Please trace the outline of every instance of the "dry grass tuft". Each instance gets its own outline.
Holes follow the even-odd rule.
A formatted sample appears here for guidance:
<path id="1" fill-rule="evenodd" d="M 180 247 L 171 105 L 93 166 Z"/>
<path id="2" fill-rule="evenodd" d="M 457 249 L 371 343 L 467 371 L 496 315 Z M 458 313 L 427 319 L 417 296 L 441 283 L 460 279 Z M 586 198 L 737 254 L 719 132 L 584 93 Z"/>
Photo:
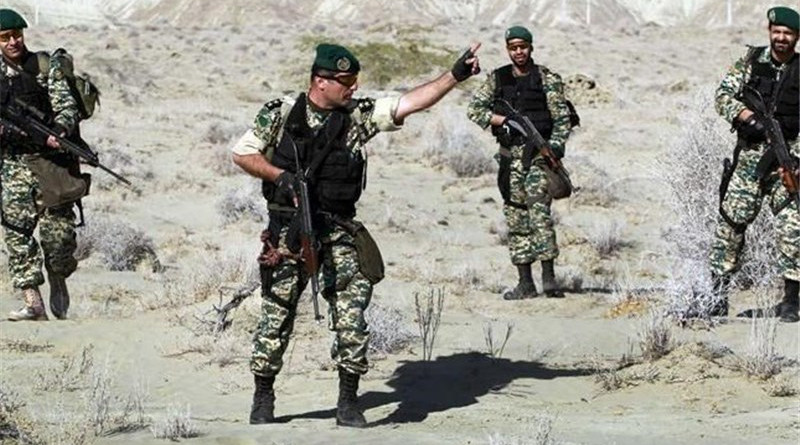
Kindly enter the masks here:
<path id="1" fill-rule="evenodd" d="M 150 428 L 152 433 L 155 438 L 177 441 L 180 439 L 197 437 L 201 434 L 191 419 L 191 413 L 188 403 L 184 411 L 178 405 L 171 405 L 167 407 L 165 415 L 154 423 Z"/>

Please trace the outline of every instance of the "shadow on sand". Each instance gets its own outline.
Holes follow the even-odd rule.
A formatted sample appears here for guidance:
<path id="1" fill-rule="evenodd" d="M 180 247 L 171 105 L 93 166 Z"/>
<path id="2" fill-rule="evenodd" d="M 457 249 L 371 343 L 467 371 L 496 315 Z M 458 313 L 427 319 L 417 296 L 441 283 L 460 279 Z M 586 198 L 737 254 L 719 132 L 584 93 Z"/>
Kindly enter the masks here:
<path id="1" fill-rule="evenodd" d="M 369 423 L 374 426 L 396 423 L 421 422 L 432 413 L 471 405 L 478 402 L 477 397 L 501 390 L 517 379 L 525 378 L 548 380 L 560 377 L 571 377 L 589 375 L 593 371 L 586 369 L 550 369 L 539 363 L 492 358 L 485 354 L 476 352 L 469 352 L 440 357 L 433 361 L 423 361 L 403 362 L 386 384 L 394 390 L 390 392 L 366 392 L 359 396 L 359 406 L 363 411 L 394 403 L 399 403 L 397 409 L 385 418 Z M 296 419 L 326 419 L 335 417 L 335 409 L 330 409 L 280 417 L 275 421 L 286 422 Z"/>

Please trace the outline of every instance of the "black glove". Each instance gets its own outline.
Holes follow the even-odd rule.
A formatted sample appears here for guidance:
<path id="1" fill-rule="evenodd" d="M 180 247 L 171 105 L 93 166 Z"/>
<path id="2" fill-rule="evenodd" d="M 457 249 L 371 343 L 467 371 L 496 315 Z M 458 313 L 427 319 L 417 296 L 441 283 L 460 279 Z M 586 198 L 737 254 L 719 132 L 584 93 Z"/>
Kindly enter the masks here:
<path id="1" fill-rule="evenodd" d="M 274 181 L 276 188 L 276 192 L 280 194 L 290 202 L 294 201 L 296 197 L 295 186 L 295 175 L 292 173 L 287 171 L 283 171 Z"/>
<path id="2" fill-rule="evenodd" d="M 475 57 L 473 53 L 468 49 L 461 56 L 455 63 L 451 71 L 454 77 L 458 82 L 462 82 L 470 77 L 474 74 L 478 74 L 479 70 L 475 73 L 472 72 L 473 68 L 473 64 L 468 64 L 465 60 Z"/>
<path id="3" fill-rule="evenodd" d="M 736 130 L 739 137 L 750 143 L 756 143 L 766 140 L 766 126 L 753 114 L 746 120 L 740 123 Z"/>

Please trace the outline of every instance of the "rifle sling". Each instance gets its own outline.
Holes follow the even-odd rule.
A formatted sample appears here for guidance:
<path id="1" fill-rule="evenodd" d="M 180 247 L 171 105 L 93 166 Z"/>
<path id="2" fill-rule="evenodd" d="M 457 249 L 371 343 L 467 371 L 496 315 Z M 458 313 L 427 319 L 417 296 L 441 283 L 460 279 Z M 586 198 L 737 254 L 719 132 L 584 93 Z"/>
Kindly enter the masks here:
<path id="1" fill-rule="evenodd" d="M 729 185 L 738 164 L 741 151 L 746 145 L 746 141 L 739 139 L 734 150 L 733 161 L 729 168 L 724 170 L 719 189 L 719 213 L 723 220 L 734 229 L 736 233 L 744 233 L 748 225 L 754 221 L 755 217 L 752 218 L 742 224 L 736 223 L 725 210 L 723 205 L 726 197 Z"/>

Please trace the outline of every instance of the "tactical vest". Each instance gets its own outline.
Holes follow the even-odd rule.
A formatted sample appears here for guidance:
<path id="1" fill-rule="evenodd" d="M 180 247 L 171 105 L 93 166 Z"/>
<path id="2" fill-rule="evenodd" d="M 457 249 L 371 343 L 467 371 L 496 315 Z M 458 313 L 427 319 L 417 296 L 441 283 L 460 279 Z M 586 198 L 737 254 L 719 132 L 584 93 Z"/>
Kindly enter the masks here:
<path id="1" fill-rule="evenodd" d="M 541 72 L 537 65 L 531 62 L 528 76 L 514 77 L 511 64 L 498 68 L 495 72 L 495 98 L 503 99 L 507 101 L 518 111 L 529 118 L 545 140 L 549 139 L 553 130 L 553 122 L 551 113 L 548 107 Z M 522 142 L 508 138 L 501 127 L 492 127 L 492 132 L 502 146 L 515 145 Z M 502 108 L 496 106 L 494 111 L 503 114 Z"/>
<path id="2" fill-rule="evenodd" d="M 0 74 L 0 101 L 3 105 L 13 103 L 15 99 L 19 99 L 32 106 L 42 113 L 45 122 L 52 122 L 54 115 L 50 102 L 48 91 L 36 81 L 36 77 L 39 73 L 39 66 L 37 54 L 33 52 L 27 52 L 23 57 L 21 66 L 22 72 L 14 76 L 6 76 L 4 72 Z M 28 152 L 34 151 L 38 149 L 29 143 L 11 141 L 11 151 L 19 151 Z"/>
<path id="3" fill-rule="evenodd" d="M 798 65 L 800 58 L 796 52 L 783 71 L 783 75 L 779 77 L 779 72 L 769 62 L 765 63 L 757 61 L 762 52 L 756 51 L 751 62 L 751 74 L 748 85 L 756 89 L 764 99 L 768 109 L 774 109 L 774 117 L 779 121 L 785 140 L 797 140 L 800 123 L 800 109 L 798 105 L 800 98 L 800 73 Z M 761 51 L 769 51 L 765 46 Z M 787 75 L 791 77 L 783 79 Z"/>
<path id="4" fill-rule="evenodd" d="M 296 173 L 298 157 L 300 166 L 307 171 L 311 199 L 312 211 L 323 211 L 349 218 L 355 216 L 355 204 L 362 194 L 365 161 L 360 151 L 353 151 L 347 145 L 347 133 L 352 123 L 351 110 L 343 109 L 332 110 L 325 123 L 320 129 L 312 130 L 308 124 L 306 94 L 300 94 L 283 124 L 283 134 L 272 156 L 271 163 L 276 166 L 292 173 Z M 271 203 L 292 207 L 293 203 L 287 202 L 285 197 L 276 192 L 274 184 L 269 181 L 263 181 L 262 190 L 264 197 Z"/>

